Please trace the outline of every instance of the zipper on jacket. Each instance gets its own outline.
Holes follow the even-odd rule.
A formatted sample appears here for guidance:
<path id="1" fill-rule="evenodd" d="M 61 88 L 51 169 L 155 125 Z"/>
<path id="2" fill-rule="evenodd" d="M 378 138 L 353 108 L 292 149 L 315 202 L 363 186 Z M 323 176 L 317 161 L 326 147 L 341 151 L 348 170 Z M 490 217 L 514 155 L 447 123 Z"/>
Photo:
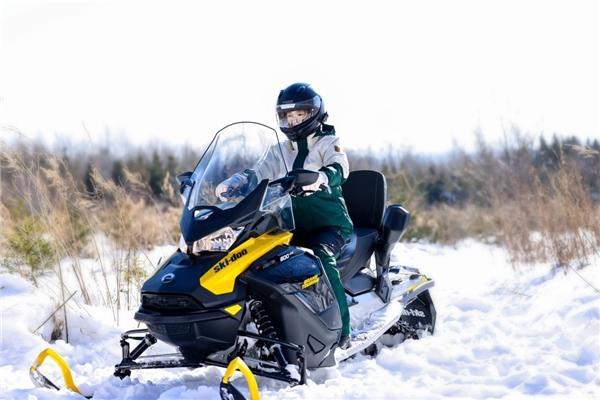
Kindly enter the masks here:
<path id="1" fill-rule="evenodd" d="M 304 163 L 308 155 L 308 147 L 307 138 L 302 138 L 296 142 L 298 146 L 298 153 L 294 161 L 293 165 L 293 169 L 303 169 L 304 165 Z"/>

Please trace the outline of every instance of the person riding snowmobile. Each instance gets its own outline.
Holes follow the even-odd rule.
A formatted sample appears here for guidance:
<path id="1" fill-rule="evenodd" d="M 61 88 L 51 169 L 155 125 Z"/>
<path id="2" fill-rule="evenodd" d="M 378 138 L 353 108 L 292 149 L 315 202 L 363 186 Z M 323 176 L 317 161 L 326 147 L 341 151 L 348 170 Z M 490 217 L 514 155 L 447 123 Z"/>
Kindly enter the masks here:
<path id="1" fill-rule="evenodd" d="M 344 349 L 350 346 L 350 319 L 345 290 L 336 267 L 336 260 L 354 229 L 342 194 L 341 186 L 349 174 L 349 166 L 347 157 L 340 145 L 333 126 L 325 123 L 328 117 L 321 96 L 306 83 L 294 83 L 280 92 L 277 100 L 276 109 L 279 128 L 289 138 L 282 145 L 280 150 L 274 147 L 250 169 L 235 174 L 218 185 L 215 194 L 224 201 L 227 193 L 246 185 L 256 183 L 266 178 L 272 180 L 286 175 L 286 164 L 295 169 L 305 169 L 318 171 L 319 175 L 316 182 L 302 188 L 307 195 L 294 197 L 292 202 L 296 225 L 293 242 L 298 245 L 312 249 L 321 262 L 334 291 L 340 309 L 342 322 L 342 331 L 339 342 L 339 347 Z"/>

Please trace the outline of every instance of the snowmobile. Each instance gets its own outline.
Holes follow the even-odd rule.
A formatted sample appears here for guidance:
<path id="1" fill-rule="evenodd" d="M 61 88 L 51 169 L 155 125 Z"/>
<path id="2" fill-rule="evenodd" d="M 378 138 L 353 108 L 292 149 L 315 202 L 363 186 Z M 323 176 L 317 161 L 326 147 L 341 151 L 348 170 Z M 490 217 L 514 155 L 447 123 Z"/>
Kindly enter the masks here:
<path id="1" fill-rule="evenodd" d="M 123 379 L 137 369 L 215 366 L 228 368 L 219 390 L 223 399 L 243 399 L 242 395 L 228 380 L 237 368 L 246 376 L 251 397 L 259 397 L 254 374 L 294 384 L 305 384 L 309 370 L 332 366 L 360 352 L 375 354 L 383 339 L 399 342 L 407 338 L 418 338 L 434 332 L 436 313 L 429 291 L 435 282 L 414 268 L 390 264 L 391 252 L 407 228 L 411 214 L 400 205 L 386 205 L 386 180 L 381 173 L 374 171 L 352 171 L 343 186 L 343 194 L 355 230 L 336 263 L 347 294 L 352 326 L 352 346 L 344 350 L 338 347 L 342 324 L 338 305 L 319 259 L 310 250 L 294 244 L 294 219 L 291 197 L 309 195 L 301 188 L 315 182 L 318 174 L 307 170 L 289 170 L 285 176 L 272 180 L 265 179 L 225 193 L 225 202 L 215 194 L 215 187 L 234 173 L 250 169 L 270 152 L 281 152 L 281 143 L 274 129 L 256 122 L 236 122 L 217 132 L 194 169 L 178 176 L 184 204 L 180 221 L 181 239 L 180 248 L 158 268 L 141 288 L 141 304 L 134 318 L 147 328 L 128 331 L 121 336 L 122 360 L 116 365 L 114 375 Z M 143 356 L 144 352 L 159 340 L 178 348 L 178 353 Z"/>
<path id="2" fill-rule="evenodd" d="M 381 173 L 374 171 L 352 171 L 343 187 L 344 197 L 355 228 L 350 241 L 336 263 L 348 296 L 353 330 L 351 347 L 345 350 L 336 348 L 341 330 L 340 312 L 332 290 L 318 258 L 308 249 L 293 245 L 294 222 L 290 196 L 304 196 L 302 187 L 316 181 L 316 172 L 303 170 L 292 170 L 285 176 L 272 181 L 264 180 L 237 192 L 228 193 L 226 202 L 220 201 L 214 192 L 215 186 L 236 172 L 251 168 L 273 147 L 281 146 L 275 130 L 259 123 L 243 122 L 229 125 L 218 132 L 193 171 L 178 176 L 186 199 L 179 225 L 185 246 L 170 257 L 142 287 L 140 307 L 134 318 L 145 324 L 148 329 L 126 332 L 121 340 L 123 359 L 116 367 L 115 376 L 126 377 L 135 369 L 214 365 L 225 367 L 239 356 L 254 374 L 297 384 L 305 383 L 308 369 L 332 366 L 361 351 L 374 351 L 374 343 L 384 335 L 416 338 L 434 331 L 436 314 L 429 291 L 434 282 L 414 268 L 390 265 L 390 253 L 406 229 L 411 214 L 399 204 L 386 206 L 386 181 Z M 163 357 L 141 358 L 141 354 L 157 340 L 171 344 L 179 349 L 180 356 L 168 360 Z M 135 349 L 130 351 L 129 339 L 140 341 Z"/>

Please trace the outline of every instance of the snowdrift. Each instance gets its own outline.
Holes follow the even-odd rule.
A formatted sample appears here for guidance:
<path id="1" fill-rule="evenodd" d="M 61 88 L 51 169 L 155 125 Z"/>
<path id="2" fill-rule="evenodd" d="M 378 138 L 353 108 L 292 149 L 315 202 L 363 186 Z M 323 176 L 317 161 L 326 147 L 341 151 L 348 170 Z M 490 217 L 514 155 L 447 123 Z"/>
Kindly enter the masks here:
<path id="1" fill-rule="evenodd" d="M 376 358 L 360 355 L 333 368 L 311 373 L 308 385 L 289 388 L 281 383 L 258 378 L 262 399 L 366 399 L 425 399 L 458 398 L 480 399 L 499 398 L 591 399 L 600 397 L 600 292 L 600 259 L 582 269 L 565 273 L 548 265 L 535 265 L 513 269 L 502 249 L 472 241 L 464 241 L 455 248 L 421 244 L 399 245 L 392 262 L 417 267 L 437 281 L 432 293 L 439 314 L 435 335 L 389 348 L 384 346 Z M 37 289 L 18 276 L 0 273 L 1 346 L 0 351 L 0 399 L 29 399 L 82 398 L 68 391 L 58 392 L 34 387 L 29 378 L 28 369 L 34 358 L 43 348 L 51 346 L 64 357 L 72 369 L 75 381 L 83 393 L 94 394 L 94 399 L 184 399 L 217 398 L 220 379 L 224 371 L 218 368 L 134 371 L 131 377 L 122 381 L 112 376 L 114 366 L 120 359 L 119 337 L 122 330 L 136 327 L 132 310 L 121 312 L 120 325 L 115 324 L 111 309 L 68 304 L 69 343 L 59 340 L 49 343 L 53 330 L 62 322 L 62 310 L 34 333 L 55 308 L 44 289 Z M 58 370 L 49 364 L 42 367 L 44 373 L 62 383 Z M 175 350 L 164 345 L 156 347 L 155 352 L 170 352 Z"/>

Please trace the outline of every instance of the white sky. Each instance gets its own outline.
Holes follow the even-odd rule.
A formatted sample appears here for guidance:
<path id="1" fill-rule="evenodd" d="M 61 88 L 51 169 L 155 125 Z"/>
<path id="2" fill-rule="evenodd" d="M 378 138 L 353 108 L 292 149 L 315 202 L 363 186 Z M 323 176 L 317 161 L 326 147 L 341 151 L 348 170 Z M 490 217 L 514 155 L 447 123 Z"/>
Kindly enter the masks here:
<path id="1" fill-rule="evenodd" d="M 497 140 L 514 124 L 534 134 L 573 134 L 586 138 L 600 137 L 599 104 L 599 6 L 595 0 L 409 1 L 149 1 L 50 1 L 0 0 L 0 120 L 3 137 L 14 128 L 35 140 L 60 134 L 83 140 L 104 140 L 106 130 L 137 143 L 157 138 L 172 143 L 202 141 L 226 123 L 245 118 L 275 125 L 274 105 L 278 90 L 296 81 L 308 81 L 322 95 L 338 134 L 348 147 L 411 146 L 415 151 L 441 152 L 456 143 L 467 146 L 474 142 L 473 130 L 480 127 L 487 139 Z"/>

